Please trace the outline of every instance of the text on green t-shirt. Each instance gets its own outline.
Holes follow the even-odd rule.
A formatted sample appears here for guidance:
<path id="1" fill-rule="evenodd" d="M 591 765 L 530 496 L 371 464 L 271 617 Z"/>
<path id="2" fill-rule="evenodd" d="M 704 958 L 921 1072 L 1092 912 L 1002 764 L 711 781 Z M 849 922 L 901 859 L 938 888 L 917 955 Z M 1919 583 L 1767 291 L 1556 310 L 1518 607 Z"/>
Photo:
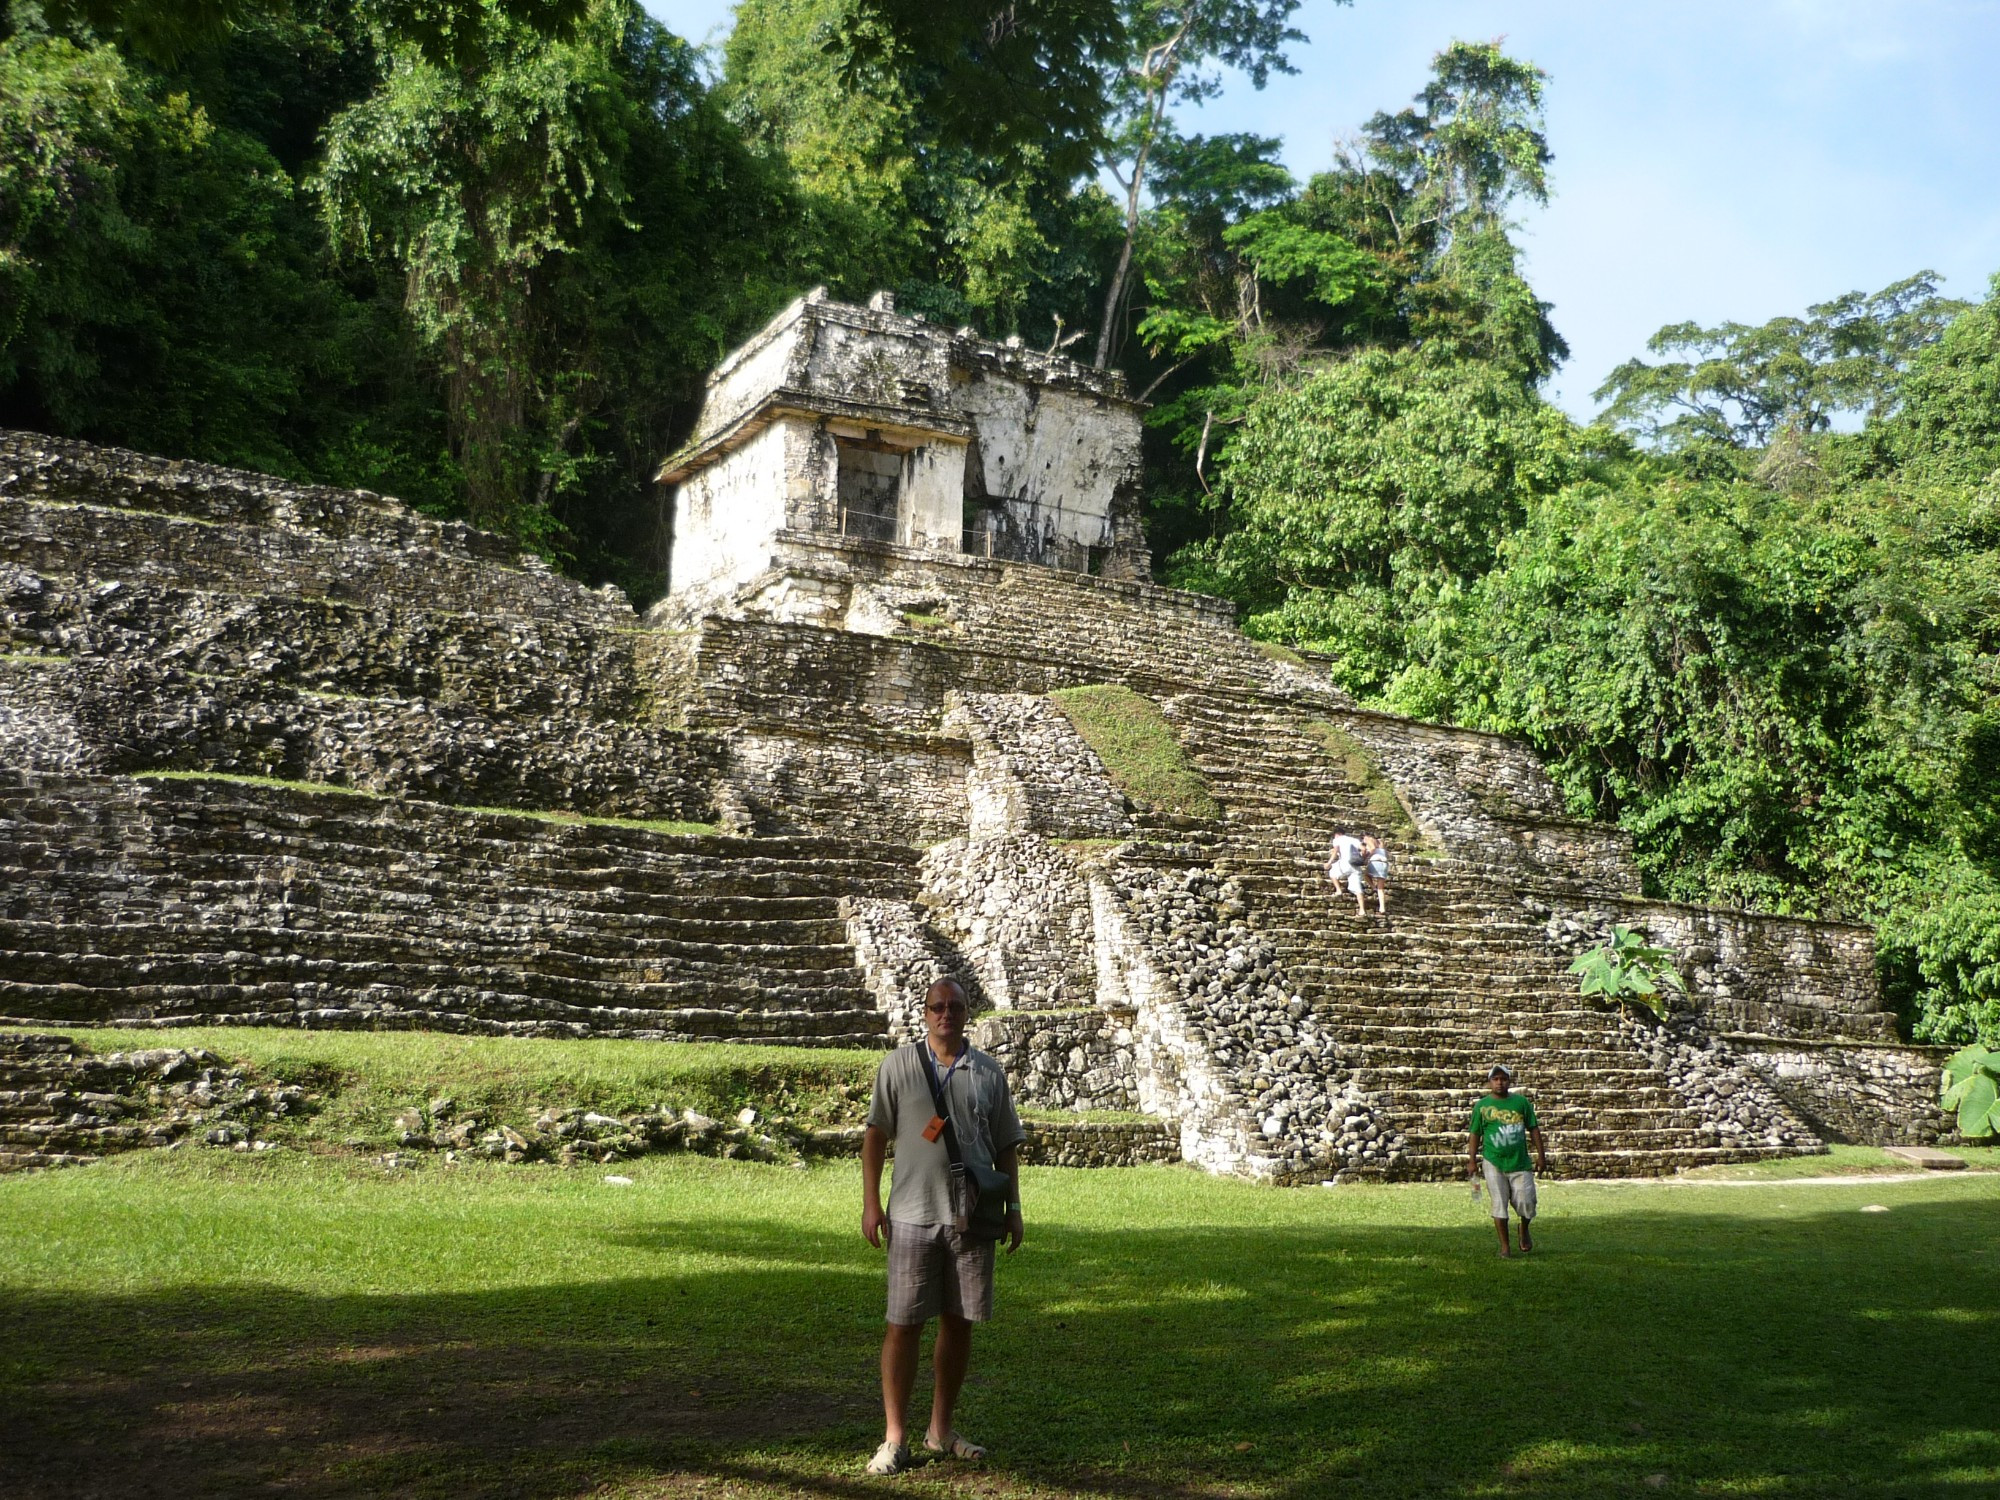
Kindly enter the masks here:
<path id="1" fill-rule="evenodd" d="M 1539 1126 L 1532 1101 L 1524 1094 L 1510 1093 L 1505 1098 L 1484 1095 L 1474 1104 L 1468 1123 L 1468 1131 L 1478 1138 L 1484 1159 L 1503 1172 L 1527 1171 L 1531 1168 L 1527 1132 Z"/>

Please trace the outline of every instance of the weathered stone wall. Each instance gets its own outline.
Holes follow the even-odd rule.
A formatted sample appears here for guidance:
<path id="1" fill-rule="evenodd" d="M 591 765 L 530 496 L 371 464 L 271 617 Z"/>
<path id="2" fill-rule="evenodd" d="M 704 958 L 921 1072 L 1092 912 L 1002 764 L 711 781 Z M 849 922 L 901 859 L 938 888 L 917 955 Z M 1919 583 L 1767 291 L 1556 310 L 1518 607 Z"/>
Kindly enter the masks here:
<path id="1" fill-rule="evenodd" d="M 700 601 L 720 576 L 744 577 L 761 565 L 772 501 L 783 502 L 793 525 L 835 530 L 827 464 L 810 457 L 815 435 L 863 441 L 904 456 L 894 540 L 920 550 L 958 553 L 965 508 L 970 505 L 1015 554 L 1040 562 L 1144 577 L 1149 563 L 1134 500 L 1140 473 L 1140 410 L 1125 397 L 1121 375 L 978 339 L 968 328 L 953 334 L 896 312 L 887 293 L 862 308 L 829 301 L 820 289 L 792 304 L 713 372 L 693 441 L 665 461 L 660 477 L 676 485 L 676 528 L 689 544 L 687 570 L 676 558 L 674 592 Z"/>
<path id="2" fill-rule="evenodd" d="M 717 790 L 717 803 L 726 821 L 756 835 L 838 834 L 921 847 L 962 834 L 968 824 L 965 779 L 971 758 L 965 742 L 860 730 L 817 732 L 808 724 L 792 732 L 778 727 L 737 730 L 727 738 L 726 785 Z"/>
<path id="3" fill-rule="evenodd" d="M 63 693 L 78 737 L 90 748 L 89 765 L 108 772 L 191 770 L 274 777 L 475 806 L 524 807 L 605 816 L 708 822 L 713 815 L 725 750 L 714 736 L 632 726 L 585 717 L 490 716 L 455 704 L 313 692 L 254 677 L 212 677 L 146 661 L 91 657 L 41 671 L 35 681 Z"/>
<path id="4" fill-rule="evenodd" d="M 122 508 L 190 518 L 214 525 L 270 528 L 372 542 L 421 554 L 517 564 L 517 552 L 502 539 L 460 523 L 431 520 L 393 500 L 367 491 L 302 484 L 259 473 L 149 455 L 18 430 L 0 429 L 0 494 L 56 504 Z M 565 579 L 562 588 L 583 592 Z"/>
<path id="5" fill-rule="evenodd" d="M 1346 1174 L 1381 1174 L 1393 1168 L 1402 1154 L 1402 1138 L 1377 1113 L 1388 1097 L 1365 1098 L 1335 1044 L 1287 985 L 1266 941 L 1242 923 L 1245 909 L 1234 884 L 1208 871 L 1121 867 L 1114 880 L 1093 882 L 1099 961 L 1099 1004 L 1132 1015 L 1141 1109 L 1181 1122 L 1183 1157 L 1213 1171 L 1283 1182 L 1337 1180 Z"/>
<path id="6" fill-rule="evenodd" d="M 750 437 L 724 460 L 687 477 L 675 496 L 674 542 L 670 562 L 670 587 L 674 593 L 691 598 L 710 598 L 756 570 L 762 561 L 757 552 L 767 538 L 785 526 L 788 510 L 815 497 L 831 484 L 820 472 L 831 459 L 818 454 L 809 430 L 802 432 L 793 424 L 774 424 Z"/>
<path id="7" fill-rule="evenodd" d="M 1093 1008 L 1069 1011 L 1013 1012 L 988 1015 L 976 1028 L 973 1041 L 1003 1064 L 1018 1098 L 1027 1105 L 1063 1109 L 1135 1111 L 1141 1109 L 1134 1014 Z"/>
<path id="8" fill-rule="evenodd" d="M 427 522 L 380 498 L 9 434 L 0 435 L 0 559 L 0 647 L 43 659 L 0 668 L 0 739 L 19 749 L 12 764 L 42 771 L 199 769 L 329 783 L 440 800 L 653 818 L 709 819 L 722 758 L 716 741 L 684 733 L 693 657 L 672 637 L 647 636 L 615 590 L 591 592 L 467 529 Z"/>
<path id="9" fill-rule="evenodd" d="M 1631 898 L 1570 899 L 1545 891 L 1526 899 L 1527 909 L 1544 918 L 1550 942 L 1563 953 L 1576 953 L 1603 940 L 1615 924 L 1643 930 L 1654 944 L 1673 951 L 1697 1012 L 1712 1030 L 1788 1038 L 1894 1041 L 1894 1018 L 1881 1010 L 1872 929 Z"/>
<path id="10" fill-rule="evenodd" d="M 1931 1145 L 1954 1134 L 1954 1121 L 1938 1104 L 1944 1049 L 1896 1046 L 1782 1044 L 1733 1039 L 1723 1044 L 1736 1060 L 1824 1138 L 1839 1143 L 1877 1145 Z"/>
<path id="11" fill-rule="evenodd" d="M 1003 1009 L 1066 1010 L 1093 1003 L 1096 989 L 1092 905 L 1085 875 L 1058 849 L 1034 834 L 979 840 L 954 839 L 929 850 L 923 859 L 924 893 L 932 927 L 966 959 L 990 1004 Z"/>
<path id="12" fill-rule="evenodd" d="M 229 592 L 362 603 L 420 611 L 447 597 L 458 612 L 487 616 L 548 617 L 627 629 L 636 622 L 623 598 L 594 593 L 556 575 L 537 559 L 523 557 L 512 565 L 448 552 L 423 552 L 367 537 L 327 537 L 311 532 L 237 526 L 119 507 L 114 496 L 81 504 L 25 500 L 6 487 L 7 472 L 0 470 L 0 561 L 50 577 L 144 578 L 150 588 L 202 592 L 227 579 Z"/>
<path id="13" fill-rule="evenodd" d="M 976 839 L 1029 832 L 1070 839 L 1112 839 L 1129 837 L 1134 829 L 1128 801 L 1111 781 L 1101 761 L 1061 711 L 1046 697 L 1018 694 L 952 693 L 943 719 L 947 733 L 964 735 L 972 746 L 973 764 L 967 784 L 971 836 Z"/>
<path id="14" fill-rule="evenodd" d="M 975 691 L 1030 691 L 1095 681 L 1157 682 L 1179 677 L 1254 690 L 1295 686 L 1299 669 L 1268 659 L 1234 629 L 1234 608 L 1226 601 L 1130 580 L 1062 574 L 1032 566 L 923 554 L 904 548 L 788 531 L 775 540 L 768 572 L 746 584 L 725 609 L 731 619 L 901 637 L 954 649 L 952 658 L 969 677 L 945 685 Z M 647 625 L 685 627 L 722 607 L 708 599 L 693 610 L 671 596 L 646 613 Z M 906 620 L 909 612 L 935 617 L 941 624 L 920 626 Z M 982 663 L 973 658 L 1013 658 L 1013 666 Z"/>
<path id="15" fill-rule="evenodd" d="M 99 768 L 104 760 L 102 748 L 77 717 L 72 665 L 66 658 L 25 656 L 11 659 L 0 655 L 0 766 L 14 771 L 72 775 Z"/>
<path id="16" fill-rule="evenodd" d="M 969 1005 L 975 1016 L 987 1005 L 969 964 L 925 924 L 923 908 L 911 901 L 858 896 L 843 898 L 840 908 L 847 925 L 847 938 L 864 981 L 886 1023 L 889 1039 L 898 1046 L 926 1035 L 924 1001 L 930 985 L 947 978 L 957 981 L 967 993 Z"/>
<path id="17" fill-rule="evenodd" d="M 855 635 L 836 630 L 796 625 L 718 622 L 702 632 L 700 651 L 703 713 L 721 722 L 752 720 L 859 724 L 917 734 L 938 733 L 947 694 L 966 680 L 957 656 L 937 644 Z M 1012 681 L 996 684 L 1002 691 L 1014 687 Z"/>
<path id="18" fill-rule="evenodd" d="M 492 713 L 542 717 L 557 714 L 630 719 L 641 709 L 643 681 L 636 656 L 642 633 L 556 619 L 484 618 L 450 610 L 448 597 L 427 608 L 154 587 L 143 575 L 53 579 L 18 568 L 0 568 L 0 639 L 13 649 L 138 661 L 213 677 L 241 675 L 288 686 L 352 697 L 423 698 Z"/>
<path id="19" fill-rule="evenodd" d="M 1022 1150 L 1022 1159 L 1029 1164 L 1068 1167 L 1121 1167 L 1180 1161 L 1180 1143 L 1172 1127 L 1162 1122 L 1082 1121 L 1055 1123 L 1031 1120 L 1024 1123 L 1029 1137 Z"/>
<path id="20" fill-rule="evenodd" d="M 1640 884 L 1628 837 L 1619 830 L 1566 818 L 1560 794 L 1528 747 L 1498 736 L 1333 706 L 1325 716 L 1366 748 L 1390 778 L 1428 840 L 1454 858 L 1546 882 L 1604 890 L 1637 892 Z"/>
<path id="21" fill-rule="evenodd" d="M 1683 1015 L 1663 1024 L 1632 1014 L 1622 1018 L 1620 1029 L 1669 1081 L 1690 1108 L 1702 1118 L 1696 1130 L 1717 1145 L 1767 1147 L 1792 1151 L 1811 1150 L 1820 1145 L 1821 1135 L 1810 1120 L 1801 1117 L 1782 1092 L 1771 1088 L 1763 1076 L 1692 1017 Z"/>

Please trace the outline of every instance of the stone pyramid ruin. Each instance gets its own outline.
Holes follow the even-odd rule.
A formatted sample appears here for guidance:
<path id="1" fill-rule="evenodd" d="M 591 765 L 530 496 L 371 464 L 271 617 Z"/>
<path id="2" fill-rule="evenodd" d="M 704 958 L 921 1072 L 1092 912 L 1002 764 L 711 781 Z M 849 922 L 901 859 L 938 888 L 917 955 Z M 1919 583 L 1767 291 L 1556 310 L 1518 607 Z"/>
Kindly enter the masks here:
<path id="1" fill-rule="evenodd" d="M 1870 930 L 1646 900 L 1621 833 L 1571 818 L 1531 752 L 1496 737 L 1359 708 L 1309 659 L 1242 636 L 1227 602 L 1152 584 L 1139 515 L 1139 410 L 1115 375 L 814 293 L 786 310 L 715 373 L 694 438 L 661 467 L 675 511 L 670 593 L 641 618 L 615 589 L 588 590 L 477 530 L 427 519 L 386 498 L 8 432 L 0 449 L 0 1024 L 260 1024 L 883 1047 L 910 1033 L 922 990 L 939 973 L 964 977 L 979 1030 L 1029 1104 L 1149 1116 L 1169 1153 L 1214 1170 L 1285 1182 L 1449 1176 L 1460 1170 L 1463 1116 L 1492 1061 L 1515 1065 L 1568 1173 L 1617 1176 L 1819 1149 L 1824 1141 L 1932 1141 L 1935 1055 L 1899 1044 L 1877 992 Z M 1567 964 L 1617 922 L 1679 954 L 1691 1004 L 1667 1025 L 1582 1002 Z M 1207 801 L 1175 812 L 1130 782 L 1079 727 L 1078 691 L 1167 733 Z M 1336 830 L 1380 832 L 1397 856 L 1389 919 L 1361 919 L 1321 873 Z"/>

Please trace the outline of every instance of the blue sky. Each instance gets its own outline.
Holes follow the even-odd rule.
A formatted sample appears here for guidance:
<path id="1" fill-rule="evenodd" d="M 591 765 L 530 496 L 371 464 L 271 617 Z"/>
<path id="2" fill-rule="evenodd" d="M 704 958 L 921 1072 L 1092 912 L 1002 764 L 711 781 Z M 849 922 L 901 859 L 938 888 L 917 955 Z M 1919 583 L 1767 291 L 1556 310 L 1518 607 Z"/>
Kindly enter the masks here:
<path id="1" fill-rule="evenodd" d="M 2000 0 L 1622 0 L 1358 0 L 1350 7 L 1305 0 L 1297 20 L 1311 40 L 1293 53 L 1299 71 L 1260 92 L 1234 80 L 1222 98 L 1180 119 L 1183 130 L 1245 130 L 1284 138 L 1286 163 L 1301 177 L 1328 164 L 1333 146 L 1376 110 L 1401 106 L 1423 83 L 1431 54 L 1454 38 L 1496 39 L 1549 71 L 1547 110 L 1555 195 L 1549 207 L 1522 215 L 1528 274 L 1574 351 L 1550 393 L 1579 416 L 1595 409 L 1589 392 L 1663 324 L 1679 320 L 1760 322 L 1850 290 L 1871 291 L 1924 267 L 1943 273 L 1949 293 L 1980 298 L 2000 257 Z M 653 13 L 690 40 L 720 41 L 729 25 L 730 0 L 646 0 Z"/>

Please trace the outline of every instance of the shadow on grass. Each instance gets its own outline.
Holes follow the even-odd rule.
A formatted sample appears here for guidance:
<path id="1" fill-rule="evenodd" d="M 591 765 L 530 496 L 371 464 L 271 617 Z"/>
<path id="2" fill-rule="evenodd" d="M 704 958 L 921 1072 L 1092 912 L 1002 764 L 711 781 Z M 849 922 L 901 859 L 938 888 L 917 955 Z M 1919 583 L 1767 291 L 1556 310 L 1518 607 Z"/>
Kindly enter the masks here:
<path id="1" fill-rule="evenodd" d="M 999 1321 L 979 1334 L 961 1425 L 996 1451 L 982 1471 L 941 1465 L 897 1484 L 913 1493 L 1165 1495 L 1602 1495 L 1725 1489 L 1797 1496 L 1985 1495 L 2000 1491 L 2000 1378 L 1992 1374 L 2000 1312 L 2000 1202 L 1915 1203 L 1865 1217 L 1848 1208 L 1783 1219 L 1637 1211 L 1548 1223 L 1536 1258 L 1501 1264 L 1478 1227 L 1083 1231 L 1052 1227 L 1001 1272 Z M 0 1493 L 21 1500 L 91 1495 L 522 1496 L 694 1493 L 701 1478 L 744 1493 L 842 1497 L 885 1493 L 857 1470 L 878 1434 L 873 1382 L 881 1303 L 880 1260 L 849 1238 L 755 1222 L 722 1233 L 659 1222 L 616 1240 L 700 1271 L 455 1295 L 301 1295 L 244 1285 L 89 1298 L 13 1293 L 0 1300 Z"/>

